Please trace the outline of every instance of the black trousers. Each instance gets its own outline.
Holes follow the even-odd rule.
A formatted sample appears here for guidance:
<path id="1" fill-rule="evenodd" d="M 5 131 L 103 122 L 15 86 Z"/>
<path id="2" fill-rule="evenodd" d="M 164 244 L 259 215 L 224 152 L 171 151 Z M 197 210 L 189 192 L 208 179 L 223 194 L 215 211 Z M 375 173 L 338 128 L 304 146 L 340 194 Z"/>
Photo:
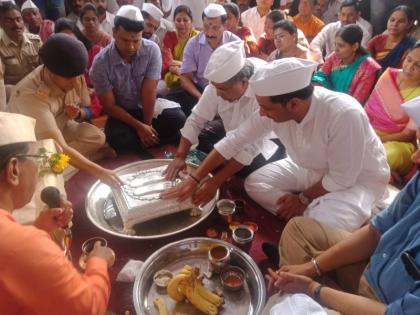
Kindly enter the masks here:
<path id="1" fill-rule="evenodd" d="M 198 99 L 190 94 L 186 91 L 184 89 L 180 88 L 175 90 L 168 93 L 164 98 L 174 102 L 179 103 L 182 109 L 186 116 L 187 117 L 191 114 L 192 108 L 197 104 L 198 100 Z M 200 87 L 196 85 L 196 88 L 201 92 L 204 90 Z"/>
<path id="2" fill-rule="evenodd" d="M 217 118 L 212 121 L 208 122 L 199 135 L 199 144 L 196 148 L 208 154 L 213 150 L 215 144 L 219 141 L 225 137 L 226 133 L 221 118 Z M 257 155 L 254 159 L 251 164 L 246 166 L 236 173 L 236 175 L 241 177 L 245 177 L 261 167 L 269 163 L 282 159 L 286 156 L 284 147 L 278 138 L 271 141 L 273 141 L 278 147 L 276 151 L 270 158 L 271 159 L 266 160 L 262 154 Z"/>
<path id="3" fill-rule="evenodd" d="M 105 133 L 108 143 L 118 152 L 133 152 L 144 153 L 145 151 L 135 129 L 121 121 L 111 117 L 109 117 L 105 126 Z M 184 112 L 179 108 L 171 108 L 169 109 L 165 109 L 157 118 L 152 120 L 152 126 L 157 132 L 160 140 L 159 144 L 178 144 L 180 137 L 180 130 L 184 125 L 186 118 Z M 140 121 L 142 121 L 143 114 L 141 109 L 137 109 L 139 110 L 127 111 L 130 115 Z"/>

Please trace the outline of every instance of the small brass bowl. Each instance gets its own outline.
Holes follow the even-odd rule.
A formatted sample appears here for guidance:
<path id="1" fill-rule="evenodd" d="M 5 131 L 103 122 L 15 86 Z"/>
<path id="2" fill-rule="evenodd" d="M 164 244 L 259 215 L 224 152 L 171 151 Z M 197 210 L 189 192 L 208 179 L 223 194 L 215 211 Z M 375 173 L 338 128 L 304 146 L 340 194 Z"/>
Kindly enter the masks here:
<path id="1" fill-rule="evenodd" d="M 167 286 L 170 281 L 173 277 L 173 273 L 168 270 L 164 269 L 161 269 L 154 274 L 153 279 L 154 282 L 156 286 L 162 289 L 166 289 Z"/>
<path id="2" fill-rule="evenodd" d="M 86 264 L 88 257 L 90 253 L 93 249 L 96 242 L 100 242 L 102 246 L 107 247 L 107 240 L 101 237 L 94 237 L 84 241 L 81 248 L 82 250 L 82 254 L 79 259 L 79 265 L 84 271 L 86 268 Z"/>
<path id="3" fill-rule="evenodd" d="M 232 291 L 239 291 L 239 290 L 243 289 L 244 284 L 245 280 L 245 272 L 240 268 L 236 266 L 230 266 L 223 269 L 220 275 L 220 279 L 223 286 L 223 287 Z"/>

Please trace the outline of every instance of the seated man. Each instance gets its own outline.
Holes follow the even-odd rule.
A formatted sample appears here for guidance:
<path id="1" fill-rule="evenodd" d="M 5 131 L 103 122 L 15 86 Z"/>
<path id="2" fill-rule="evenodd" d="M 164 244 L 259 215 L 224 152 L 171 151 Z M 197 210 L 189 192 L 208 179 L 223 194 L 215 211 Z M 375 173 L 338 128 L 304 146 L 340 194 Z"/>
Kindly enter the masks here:
<path id="1" fill-rule="evenodd" d="M 54 22 L 47 19 L 43 19 L 39 10 L 37 6 L 30 0 L 26 0 L 23 4 L 21 8 L 22 17 L 25 24 L 29 32 L 33 34 L 39 35 L 42 41 L 45 42 L 48 38 L 48 37 L 54 33 Z"/>
<path id="2" fill-rule="evenodd" d="M 114 21 L 115 15 L 107 11 L 108 5 L 108 4 L 107 0 L 92 0 L 91 2 L 94 4 L 97 9 L 98 13 L 99 20 L 102 30 L 112 36 L 113 34 Z"/>
<path id="3" fill-rule="evenodd" d="M 343 1 L 344 0 L 318 0 L 316 1 L 315 14 L 326 24 L 332 23 L 338 21 L 338 17 L 340 9 L 340 6 Z"/>
<path id="4" fill-rule="evenodd" d="M 298 10 L 299 14 L 293 17 L 293 20 L 297 28 L 303 31 L 304 35 L 310 43 L 314 37 L 321 31 L 324 26 L 324 22 L 317 17 L 313 14 L 315 2 L 317 0 L 300 0 L 299 3 Z"/>
<path id="5" fill-rule="evenodd" d="M 351 315 L 370 314 L 418 315 L 420 308 L 420 289 L 418 285 L 420 278 L 420 175 L 418 172 L 387 209 L 380 212 L 365 226 L 351 234 L 308 218 L 295 218 L 288 223 L 282 234 L 279 245 L 282 266 L 278 272 L 269 271 L 269 285 L 288 293 L 304 293 L 316 299 L 319 303 L 343 314 Z M 326 287 L 311 279 L 329 273 L 346 292 Z M 272 297 L 262 315 L 272 314 L 270 308 L 278 297 Z M 413 163 L 420 164 L 420 149 L 413 156 Z M 420 128 L 416 134 L 420 141 Z"/>
<path id="6" fill-rule="evenodd" d="M 155 34 L 159 28 L 161 19 L 163 18 L 163 12 L 158 8 L 154 5 L 150 3 L 144 3 L 141 11 L 144 19 L 144 29 L 142 35 L 142 37 L 153 41 L 159 45 L 160 41 L 159 37 Z"/>
<path id="7" fill-rule="evenodd" d="M 184 50 L 182 65 L 180 69 L 181 74 L 180 79 L 182 90 L 170 93 L 165 97 L 180 104 L 186 116 L 189 116 L 193 107 L 201 96 L 203 89 L 207 86 L 208 81 L 204 76 L 204 72 L 211 55 L 216 48 L 226 43 L 233 41 L 240 40 L 237 36 L 230 32 L 224 30 L 227 18 L 227 14 L 223 6 L 216 4 L 210 4 L 205 9 L 202 16 L 204 28 L 203 32 L 195 36 L 188 41 Z"/>
<path id="8" fill-rule="evenodd" d="M 267 14 L 269 13 L 274 2 L 274 0 L 258 0 L 256 6 L 250 8 L 241 14 L 242 24 L 247 27 L 251 29 L 256 39 L 258 39 L 264 32 L 264 27 Z"/>
<path id="9" fill-rule="evenodd" d="M 84 0 L 69 0 L 68 3 L 68 7 L 70 11 L 67 15 L 67 17 L 76 23 L 79 21 L 79 17 L 83 6 L 84 4 Z"/>
<path id="10" fill-rule="evenodd" d="M 66 34 L 55 34 L 48 39 L 40 51 L 41 59 L 44 65 L 38 67 L 15 86 L 9 103 L 10 111 L 36 118 L 36 131 L 37 139 L 53 139 L 60 145 L 62 149 L 70 158 L 70 164 L 76 168 L 87 172 L 108 184 L 119 184 L 119 180 L 115 173 L 92 162 L 87 159 L 99 159 L 100 153 L 105 153 L 110 150 L 104 146 L 105 137 L 102 131 L 90 123 L 79 123 L 75 121 L 82 115 L 82 106 L 90 104 L 90 99 L 85 80 L 83 75 L 87 66 L 88 58 L 87 52 L 83 44 L 75 38 Z"/>
<path id="11" fill-rule="evenodd" d="M 61 207 L 42 211 L 33 226 L 22 226 L 13 219 L 11 212 L 24 206 L 31 200 L 37 181 L 39 169 L 38 159 L 43 157 L 37 155 L 36 140 L 34 130 L 35 120 L 22 115 L 0 112 L 0 128 L 2 132 L 0 139 L 0 294 L 0 308 L 2 314 L 23 314 L 100 315 L 105 313 L 110 293 L 110 282 L 107 269 L 115 261 L 115 255 L 111 249 L 97 244 L 88 257 L 85 273 L 81 274 L 64 255 L 62 251 L 51 238 L 49 233 L 68 224 L 72 217 L 71 203 L 61 199 Z"/>
<path id="12" fill-rule="evenodd" d="M 6 89 L 8 98 L 11 91 L 11 86 L 16 84 L 40 64 L 39 57 L 39 52 L 42 42 L 39 36 L 26 32 L 20 9 L 13 2 L 7 2 L 0 7 L 0 24 L 1 28 L 0 35 L 0 57 L 3 70 L 0 75 L 4 80 L 5 85 L 9 85 Z"/>
<path id="13" fill-rule="evenodd" d="M 363 109 L 357 101 L 350 96 L 310 85 L 312 75 L 317 64 L 306 60 L 294 58 L 283 58 L 259 67 L 251 79 L 250 84 L 260 106 L 260 111 L 252 116 L 218 143 L 203 163 L 192 173 L 192 177 L 173 189 L 171 196 L 178 196 L 182 199 L 193 193 L 197 188 L 196 180 L 201 181 L 210 172 L 239 153 L 247 145 L 273 131 L 286 148 L 287 158 L 264 166 L 253 173 L 246 179 L 245 188 L 249 196 L 264 208 L 283 219 L 288 220 L 296 216 L 306 216 L 345 230 L 352 231 L 360 227 L 370 216 L 373 205 L 383 196 L 390 175 L 383 146 L 373 130 Z"/>
<path id="14" fill-rule="evenodd" d="M 233 1 L 231 2 L 235 2 L 238 6 L 240 10 L 241 14 L 242 13 L 249 9 L 250 7 L 251 0 L 235 0 L 237 1 Z"/>
<path id="15" fill-rule="evenodd" d="M 179 131 L 185 123 L 185 116 L 179 107 L 167 108 L 155 107 L 157 82 L 160 78 L 162 60 L 159 48 L 154 42 L 142 38 L 142 31 L 144 27 L 144 22 L 140 10 L 136 7 L 131 5 L 121 6 L 116 15 L 114 33 L 115 40 L 98 54 L 95 59 L 90 72 L 91 81 L 104 109 L 109 115 L 105 128 L 105 134 L 110 145 L 117 151 L 135 151 L 144 153 L 144 148 L 159 144 L 176 143 L 179 139 Z"/>
<path id="16" fill-rule="evenodd" d="M 357 0 L 344 0 L 341 4 L 339 14 L 339 21 L 328 24 L 315 36 L 310 45 L 312 59 L 322 63 L 323 58 L 328 56 L 335 50 L 335 35 L 340 27 L 350 24 L 357 24 L 362 28 L 363 32 L 362 46 L 367 47 L 367 42 L 371 39 L 373 30 L 371 25 L 367 21 L 360 17 L 360 9 Z"/>
<path id="17" fill-rule="evenodd" d="M 258 104 L 248 82 L 257 67 L 265 62 L 256 58 L 246 59 L 243 41 L 235 41 L 218 47 L 210 58 L 204 74 L 211 83 L 206 87 L 199 101 L 188 118 L 184 127 L 181 131 L 182 137 L 175 157 L 166 171 L 168 179 L 174 179 L 179 171 L 185 167 L 185 159 L 192 145 L 200 141 L 198 148 L 205 142 L 212 142 L 199 134 L 207 122 L 213 120 L 216 115 L 220 116 L 227 132 L 235 129 L 258 109 Z M 249 165 L 241 171 L 241 175 L 246 175 L 267 163 L 269 159 L 273 161 L 282 157 L 284 151 L 272 156 L 277 146 L 267 138 L 250 145 L 233 158 L 228 164 L 213 177 L 202 185 L 194 201 L 198 204 L 207 203 L 214 195 L 219 186 L 228 178 L 239 171 L 243 165 Z M 222 133 L 214 143 L 203 145 L 212 146 L 226 134 Z"/>

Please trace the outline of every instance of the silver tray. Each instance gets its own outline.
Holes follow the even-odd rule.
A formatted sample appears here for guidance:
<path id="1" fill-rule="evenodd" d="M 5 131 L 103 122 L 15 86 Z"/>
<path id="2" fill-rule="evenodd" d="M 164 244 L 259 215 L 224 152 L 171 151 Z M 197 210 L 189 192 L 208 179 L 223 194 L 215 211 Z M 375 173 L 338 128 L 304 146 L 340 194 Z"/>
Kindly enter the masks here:
<path id="1" fill-rule="evenodd" d="M 213 199 L 201 209 L 203 213 L 198 217 L 194 217 L 190 216 L 190 210 L 185 211 L 166 216 L 143 223 L 135 226 L 135 235 L 131 235 L 124 233 L 121 219 L 118 212 L 115 207 L 110 187 L 97 180 L 90 189 L 87 195 L 85 203 L 85 207 L 88 218 L 98 228 L 110 234 L 126 238 L 135 239 L 155 239 L 170 236 L 184 231 L 193 227 L 208 217 L 211 213 L 219 196 L 219 190 Z M 156 159 L 131 163 L 115 169 L 116 173 L 119 175 L 129 174 L 163 165 L 167 165 L 172 161 L 168 159 Z M 191 170 L 195 168 L 196 165 L 188 164 L 187 168 Z"/>
<path id="2" fill-rule="evenodd" d="M 244 252 L 233 245 L 217 239 L 201 238 L 190 238 L 166 245 L 157 251 L 145 261 L 135 281 L 133 291 L 133 299 L 135 308 L 137 315 L 159 315 L 159 313 L 153 304 L 153 300 L 159 296 L 164 299 L 170 313 L 176 305 L 176 311 L 190 315 L 204 315 L 188 303 L 176 303 L 166 294 L 165 290 L 157 288 L 153 281 L 153 276 L 155 272 L 161 269 L 167 269 L 174 273 L 180 270 L 187 264 L 195 267 L 199 267 L 202 272 L 207 270 L 208 266 L 207 253 L 210 246 L 216 243 L 223 244 L 231 249 L 231 264 L 242 268 L 245 272 L 247 280 L 243 290 L 238 292 L 230 292 L 223 289 L 223 297 L 225 301 L 223 307 L 219 308 L 219 315 L 258 315 L 262 312 L 266 299 L 266 295 L 265 282 L 262 274 L 252 258 Z M 210 289 L 217 287 L 222 288 L 218 275 L 214 275 L 211 279 L 204 279 L 204 285 Z"/>

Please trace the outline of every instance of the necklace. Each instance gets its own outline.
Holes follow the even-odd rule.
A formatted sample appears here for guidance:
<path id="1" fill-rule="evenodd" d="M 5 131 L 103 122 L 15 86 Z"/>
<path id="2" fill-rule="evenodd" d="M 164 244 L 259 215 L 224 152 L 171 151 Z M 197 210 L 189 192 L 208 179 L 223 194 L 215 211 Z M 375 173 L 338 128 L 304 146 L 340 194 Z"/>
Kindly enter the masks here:
<path id="1" fill-rule="evenodd" d="M 420 85 L 418 86 L 407 88 L 403 88 L 401 87 L 403 79 L 399 78 L 397 74 L 396 82 L 398 87 L 400 91 L 406 90 L 410 90 L 410 91 L 404 98 L 407 100 L 409 100 L 411 95 L 418 89 L 420 88 Z"/>

